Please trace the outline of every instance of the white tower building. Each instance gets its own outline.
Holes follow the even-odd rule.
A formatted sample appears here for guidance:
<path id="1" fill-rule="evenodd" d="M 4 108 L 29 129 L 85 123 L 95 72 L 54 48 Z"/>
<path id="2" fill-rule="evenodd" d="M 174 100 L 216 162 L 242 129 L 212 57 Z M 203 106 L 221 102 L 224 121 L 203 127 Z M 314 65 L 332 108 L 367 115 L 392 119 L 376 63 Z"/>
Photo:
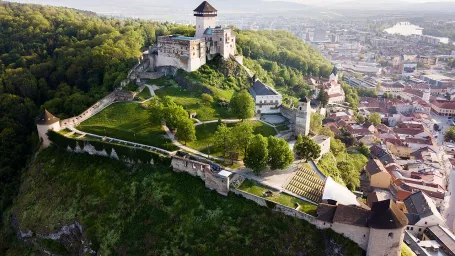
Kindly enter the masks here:
<path id="1" fill-rule="evenodd" d="M 50 141 L 48 138 L 47 133 L 49 130 L 60 131 L 60 119 L 56 117 L 46 110 L 45 110 L 41 117 L 36 121 L 36 124 L 38 132 L 39 137 L 43 144 L 44 149 L 50 145 Z"/>
<path id="2" fill-rule="evenodd" d="M 430 102 L 431 90 L 432 89 L 428 88 L 424 90 L 422 99 L 426 102 L 428 103 Z"/>
<path id="3" fill-rule="evenodd" d="M 333 81 L 337 83 L 338 83 L 338 71 L 335 65 L 334 67 L 329 78 L 329 81 Z"/>
<path id="4" fill-rule="evenodd" d="M 204 1 L 193 11 L 196 18 L 196 32 L 195 37 L 198 38 L 202 38 L 206 29 L 209 28 L 215 28 L 216 24 L 217 10 L 211 5 L 206 1 Z"/>
<path id="5" fill-rule="evenodd" d="M 300 99 L 296 115 L 295 128 L 295 132 L 297 137 L 300 133 L 302 136 L 306 136 L 309 134 L 310 126 L 311 110 L 310 101 L 307 97 Z"/>

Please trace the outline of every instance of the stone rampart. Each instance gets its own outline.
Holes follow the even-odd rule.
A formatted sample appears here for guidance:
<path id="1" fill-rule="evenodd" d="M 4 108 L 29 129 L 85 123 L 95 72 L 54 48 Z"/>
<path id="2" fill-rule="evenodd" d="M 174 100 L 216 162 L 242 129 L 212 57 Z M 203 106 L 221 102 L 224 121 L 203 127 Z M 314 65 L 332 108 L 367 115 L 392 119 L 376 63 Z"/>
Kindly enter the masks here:
<path id="1" fill-rule="evenodd" d="M 280 111 L 281 115 L 282 115 L 288 119 L 289 119 L 291 123 L 294 123 L 296 118 L 296 110 L 282 105 L 280 107 Z"/>
<path id="2" fill-rule="evenodd" d="M 216 190 L 220 194 L 227 196 L 229 189 L 229 177 L 222 176 L 217 173 L 212 171 L 210 165 L 205 163 L 200 162 L 184 158 L 175 156 L 173 156 L 171 163 L 174 171 L 179 172 L 185 172 L 191 174 L 191 175 L 200 177 L 205 183 L 206 187 L 212 190 Z"/>

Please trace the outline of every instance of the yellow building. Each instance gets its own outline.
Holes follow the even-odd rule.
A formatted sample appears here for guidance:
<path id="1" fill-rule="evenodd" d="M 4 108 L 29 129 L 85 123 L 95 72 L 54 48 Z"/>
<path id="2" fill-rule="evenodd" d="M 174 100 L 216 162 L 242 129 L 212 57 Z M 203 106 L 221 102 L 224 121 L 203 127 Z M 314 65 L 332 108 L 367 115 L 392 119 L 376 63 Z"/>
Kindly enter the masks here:
<path id="1" fill-rule="evenodd" d="M 367 176 L 368 176 L 370 182 L 370 186 L 376 188 L 389 188 L 391 180 L 391 176 L 380 161 L 377 159 L 371 159 L 367 164 L 365 168 Z"/>

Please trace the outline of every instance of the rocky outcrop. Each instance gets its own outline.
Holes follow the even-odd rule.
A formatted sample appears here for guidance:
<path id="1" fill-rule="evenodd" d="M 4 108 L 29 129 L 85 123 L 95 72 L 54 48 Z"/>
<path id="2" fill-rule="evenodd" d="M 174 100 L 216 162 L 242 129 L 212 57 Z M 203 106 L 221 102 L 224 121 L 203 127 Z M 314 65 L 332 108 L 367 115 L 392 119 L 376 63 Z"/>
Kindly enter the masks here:
<path id="1" fill-rule="evenodd" d="M 69 225 L 62 226 L 57 232 L 49 233 L 40 233 L 30 230 L 22 230 L 19 222 L 16 216 L 12 213 L 11 218 L 11 226 L 19 239 L 28 245 L 33 246 L 45 254 L 50 255 L 60 255 L 64 254 L 75 255 L 96 255 L 96 251 L 91 248 L 92 245 L 84 233 L 84 229 L 80 223 L 76 221 Z"/>

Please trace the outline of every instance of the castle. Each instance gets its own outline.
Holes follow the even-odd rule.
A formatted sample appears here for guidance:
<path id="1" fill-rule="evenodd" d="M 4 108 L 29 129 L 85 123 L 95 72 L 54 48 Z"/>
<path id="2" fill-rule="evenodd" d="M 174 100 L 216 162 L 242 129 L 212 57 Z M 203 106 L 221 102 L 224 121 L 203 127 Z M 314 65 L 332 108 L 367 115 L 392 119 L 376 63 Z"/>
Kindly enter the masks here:
<path id="1" fill-rule="evenodd" d="M 205 64 L 206 60 L 210 60 L 219 55 L 226 59 L 235 55 L 236 39 L 232 28 L 216 26 L 217 10 L 205 0 L 193 11 L 196 18 L 196 30 L 195 37 L 189 37 L 176 35 L 160 36 L 157 39 L 157 45 L 150 48 L 149 53 L 150 64 L 152 69 L 159 67 L 175 67 L 190 72 L 198 70 L 201 66 Z"/>

